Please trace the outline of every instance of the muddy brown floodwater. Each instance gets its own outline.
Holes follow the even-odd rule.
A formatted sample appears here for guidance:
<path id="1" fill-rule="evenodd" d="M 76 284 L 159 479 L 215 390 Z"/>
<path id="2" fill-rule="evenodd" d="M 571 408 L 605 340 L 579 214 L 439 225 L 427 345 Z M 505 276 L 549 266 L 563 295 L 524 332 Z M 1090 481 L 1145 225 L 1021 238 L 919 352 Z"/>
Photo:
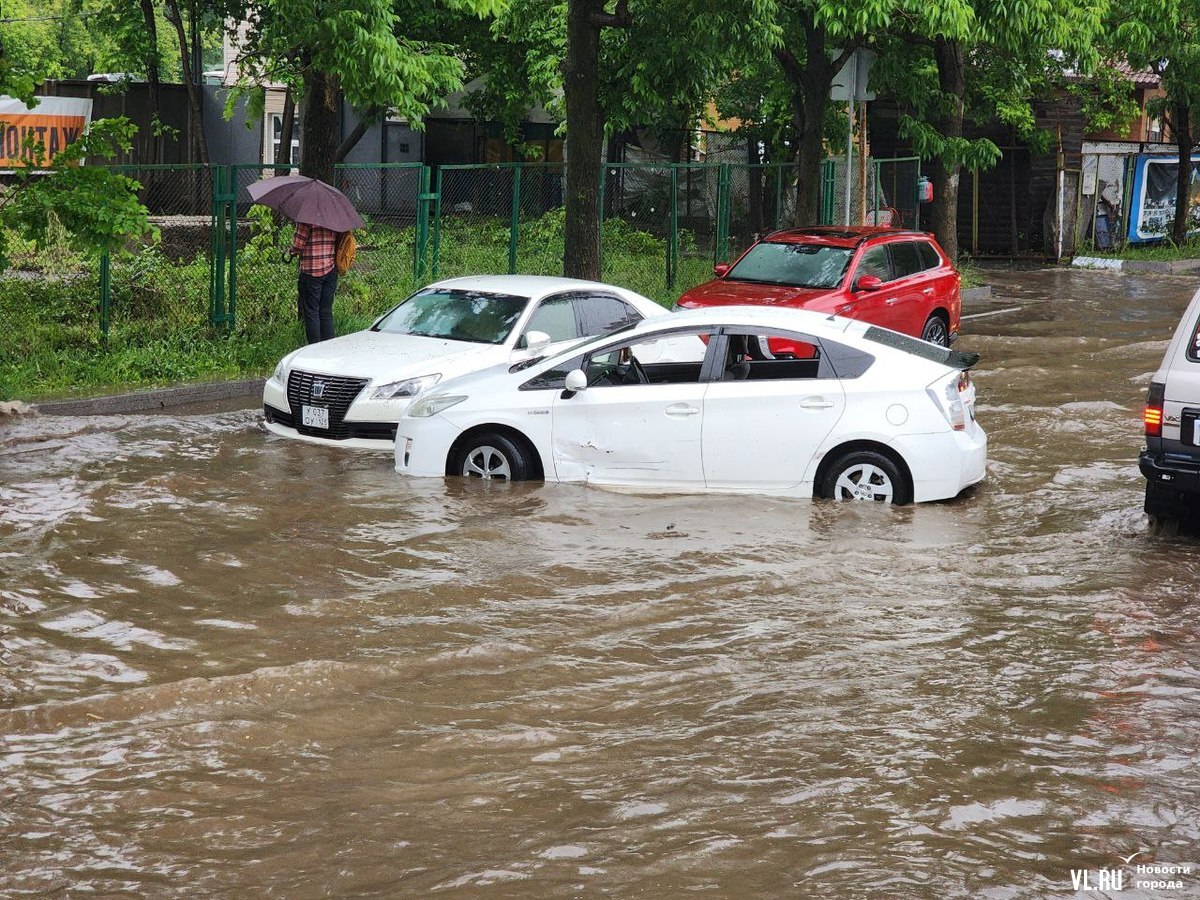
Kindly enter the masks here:
<path id="1" fill-rule="evenodd" d="M 1064 271 L 995 274 L 996 301 L 974 307 L 960 345 L 978 351 L 979 417 L 991 438 L 988 481 L 956 502 L 901 508 L 740 497 L 633 496 L 580 486 L 401 480 L 384 457 L 332 451 L 267 437 L 253 407 L 90 418 L 25 417 L 0 423 L 0 895 L 201 897 L 448 896 L 611 896 L 1058 897 L 1120 874 L 1127 896 L 1200 896 L 1200 542 L 1148 534 L 1136 461 L 1144 388 L 1195 285 L 1192 280 Z M 1134 888 L 1148 863 L 1189 867 L 1177 889 Z"/>

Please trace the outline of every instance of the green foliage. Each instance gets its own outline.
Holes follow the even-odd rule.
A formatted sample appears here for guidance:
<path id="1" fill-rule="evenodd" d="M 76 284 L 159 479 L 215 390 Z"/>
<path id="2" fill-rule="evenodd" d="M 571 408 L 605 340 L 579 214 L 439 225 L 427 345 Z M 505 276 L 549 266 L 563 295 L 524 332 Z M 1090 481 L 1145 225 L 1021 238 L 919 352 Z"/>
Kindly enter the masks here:
<path id="1" fill-rule="evenodd" d="M 1121 53 L 1133 67 L 1153 70 L 1159 74 L 1169 102 L 1191 107 L 1200 101 L 1200 6 L 1190 0 L 1114 0 L 1110 20 L 1114 27 L 1110 33 L 1114 43 L 1114 51 Z"/>
<path id="2" fill-rule="evenodd" d="M 894 97 L 904 109 L 900 130 L 924 159 L 939 158 L 948 165 L 976 169 L 994 166 L 1002 156 L 992 141 L 965 141 L 954 134 L 963 118 L 984 121 L 995 119 L 1012 127 L 1017 137 L 1034 147 L 1047 147 L 1051 136 L 1038 133 L 1030 102 L 1035 98 L 1051 96 L 1069 73 L 1087 73 L 1095 67 L 1098 57 L 1096 45 L 1108 0 L 1015 0 L 1001 4 L 988 0 L 949 0 L 933 4 L 903 3 L 888 35 L 879 44 L 880 57 L 871 75 L 878 89 Z M 939 43 L 944 47 L 941 70 L 933 47 Z M 951 90 L 959 77 L 963 80 L 961 91 Z M 961 58 L 960 72 L 949 62 Z"/>
<path id="3" fill-rule="evenodd" d="M 351 105 L 360 110 L 385 109 L 409 119 L 417 128 L 432 106 L 443 104 L 445 96 L 462 87 L 462 64 L 455 46 L 424 32 L 432 16 L 449 14 L 478 17 L 492 15 L 505 8 L 508 0 L 441 0 L 435 9 L 426 3 L 385 0 L 325 0 L 315 16 L 311 0 L 259 0 L 245 5 L 245 17 L 249 25 L 241 61 L 248 85 L 271 79 L 298 85 L 302 71 L 310 68 L 334 76 Z"/>
<path id="4" fill-rule="evenodd" d="M 929 123 L 908 115 L 901 115 L 899 123 L 899 132 L 901 136 L 911 141 L 915 152 L 924 159 L 940 158 L 949 165 L 961 165 L 972 171 L 989 168 L 997 164 L 1003 155 L 991 139 L 970 140 L 960 137 L 947 138 L 939 130 Z"/>
<path id="5" fill-rule="evenodd" d="M 118 152 L 129 148 L 135 128 L 126 118 L 97 120 L 75 141 L 46 163 L 44 147 L 34 146 L 32 166 L 15 171 L 14 180 L 0 199 L 0 228 L 13 230 L 27 239 L 44 242 L 52 226 L 61 225 L 74 248 L 91 251 L 120 249 L 126 242 L 154 232 L 145 209 L 137 199 L 138 182 L 99 166 L 81 164 L 85 158 L 110 158 Z M 0 231 L 0 272 L 8 265 L 5 243 L 6 231 Z"/>
<path id="6" fill-rule="evenodd" d="M 214 380 L 266 374 L 285 353 L 304 342 L 302 328 L 297 319 L 295 262 L 283 262 L 280 246 L 290 238 L 290 226 L 276 224 L 268 209 L 251 207 L 250 239 L 240 246 L 237 261 L 239 292 L 235 327 L 214 328 L 208 324 L 209 260 L 202 254 L 190 260 L 172 260 L 156 244 L 114 259 L 112 269 L 111 329 L 106 343 L 100 333 L 98 271 L 94 258 L 72 257 L 66 249 L 63 274 L 54 276 L 44 264 L 48 249 L 21 245 L 40 261 L 33 272 L 0 274 L 0 291 L 9 298 L 0 314 L 0 400 L 98 393 L 186 381 Z M 362 232 L 355 268 L 340 280 L 334 312 L 338 334 L 362 328 L 412 291 L 413 229 L 370 223 Z M 683 290 L 711 277 L 711 254 L 683 256 L 676 290 L 667 290 L 664 281 L 665 240 L 615 218 L 605 223 L 604 278 L 670 305 Z M 446 218 L 442 225 L 440 278 L 508 271 L 508 220 Z M 559 209 L 520 226 L 517 271 L 561 275 L 564 220 Z M 684 248 L 695 244 L 684 234 Z"/>
<path id="7" fill-rule="evenodd" d="M 1111 66 L 1101 66 L 1089 77 L 1073 80 L 1067 86 L 1067 91 L 1079 100 L 1084 117 L 1090 129 L 1096 131 L 1123 131 L 1138 116 L 1139 109 L 1128 79 L 1120 72 Z"/>
<path id="8" fill-rule="evenodd" d="M 1139 261 L 1171 262 L 1200 259 L 1200 238 L 1190 238 L 1182 243 L 1177 244 L 1168 236 L 1164 236 L 1162 240 L 1147 244 L 1131 244 L 1106 251 L 1095 249 L 1089 251 L 1089 255 Z"/>
<path id="9" fill-rule="evenodd" d="M 782 39 L 773 17 L 775 4 L 769 0 L 733 0 L 722 5 L 703 0 L 628 0 L 632 27 L 601 30 L 601 60 L 596 74 L 606 128 L 610 133 L 660 120 L 675 128 L 692 126 L 730 72 L 746 65 L 767 46 Z M 527 0 L 512 4 L 496 18 L 485 34 L 473 34 L 467 48 L 467 77 L 485 79 L 467 102 L 476 114 L 500 121 L 511 144 L 518 142 L 520 122 L 529 108 L 541 104 L 558 116 L 563 116 L 562 67 L 566 52 L 566 3 L 561 0 Z"/>

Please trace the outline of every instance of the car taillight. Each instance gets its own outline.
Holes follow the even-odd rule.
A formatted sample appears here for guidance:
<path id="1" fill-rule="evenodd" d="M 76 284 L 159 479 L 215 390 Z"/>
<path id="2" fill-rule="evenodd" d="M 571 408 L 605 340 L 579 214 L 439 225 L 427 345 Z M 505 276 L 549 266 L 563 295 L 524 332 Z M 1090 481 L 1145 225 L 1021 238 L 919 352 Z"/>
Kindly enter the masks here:
<path id="1" fill-rule="evenodd" d="M 1143 415 L 1145 435 L 1149 437 L 1162 437 L 1163 409 L 1165 398 L 1165 383 L 1151 382 Z"/>
<path id="2" fill-rule="evenodd" d="M 968 405 L 974 402 L 974 390 L 968 372 L 964 370 L 941 384 L 941 391 L 937 382 L 927 388 L 927 393 L 943 413 L 953 430 L 961 431 L 966 430 L 968 421 Z"/>

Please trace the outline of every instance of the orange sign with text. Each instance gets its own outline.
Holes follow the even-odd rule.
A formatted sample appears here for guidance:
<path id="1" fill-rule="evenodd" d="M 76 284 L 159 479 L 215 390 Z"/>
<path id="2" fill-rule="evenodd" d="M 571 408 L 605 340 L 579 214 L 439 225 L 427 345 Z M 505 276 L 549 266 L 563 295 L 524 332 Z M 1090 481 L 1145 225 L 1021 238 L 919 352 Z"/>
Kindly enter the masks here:
<path id="1" fill-rule="evenodd" d="M 89 122 L 92 102 L 89 98 L 70 98 L 54 97 L 40 98 L 40 102 L 32 109 L 19 101 L 9 97 L 0 97 L 0 167 L 8 168 L 38 163 L 45 165 L 67 146 L 79 137 Z M 41 145 L 40 158 L 33 145 Z"/>

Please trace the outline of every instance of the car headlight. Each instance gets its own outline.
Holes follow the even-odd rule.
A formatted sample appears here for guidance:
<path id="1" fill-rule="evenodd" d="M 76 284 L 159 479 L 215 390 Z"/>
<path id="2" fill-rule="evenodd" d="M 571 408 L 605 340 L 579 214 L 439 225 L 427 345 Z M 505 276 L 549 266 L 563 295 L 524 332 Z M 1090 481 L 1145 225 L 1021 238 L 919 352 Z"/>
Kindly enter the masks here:
<path id="1" fill-rule="evenodd" d="M 407 415 L 411 417 L 430 417 L 468 399 L 466 395 L 448 395 L 442 394 L 428 397 L 418 401 L 409 408 Z"/>
<path id="2" fill-rule="evenodd" d="M 375 389 L 372 395 L 372 399 L 379 400 L 413 397 L 437 383 L 440 379 L 440 373 L 434 373 L 385 384 Z"/>
<path id="3" fill-rule="evenodd" d="M 282 384 L 286 384 L 286 377 L 288 368 L 286 364 L 287 362 L 287 356 L 281 359 L 275 368 L 273 373 L 272 378 Z"/>

